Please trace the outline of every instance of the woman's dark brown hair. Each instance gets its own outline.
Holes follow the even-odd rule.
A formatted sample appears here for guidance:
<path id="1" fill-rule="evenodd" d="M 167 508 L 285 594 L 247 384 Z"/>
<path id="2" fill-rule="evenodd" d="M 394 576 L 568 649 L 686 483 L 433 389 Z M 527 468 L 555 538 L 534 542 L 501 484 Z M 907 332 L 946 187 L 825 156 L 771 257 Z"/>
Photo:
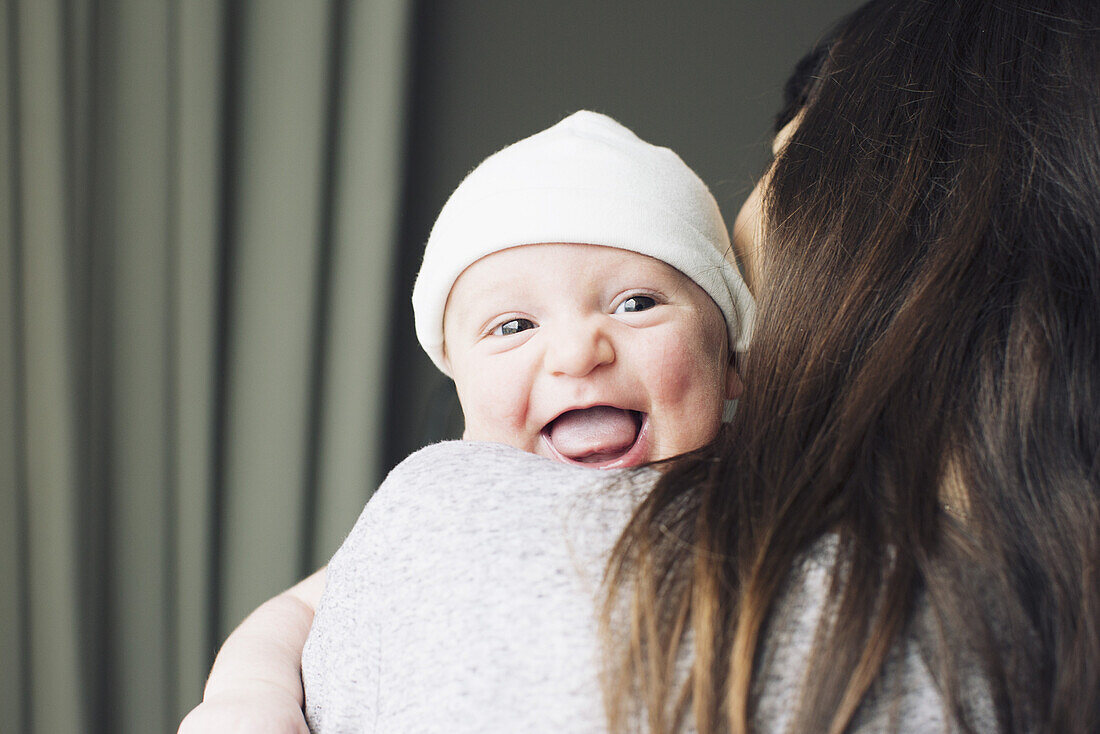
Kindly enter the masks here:
<path id="1" fill-rule="evenodd" d="M 799 115 L 794 135 L 775 160 L 764 196 L 765 230 L 754 341 L 740 366 L 746 389 L 733 421 L 713 445 L 673 463 L 627 526 L 608 567 L 604 630 L 608 644 L 607 699 L 612 730 L 625 730 L 642 720 L 651 732 L 675 731 L 690 720 L 699 732 L 750 732 L 762 681 L 755 680 L 771 617 L 793 567 L 825 538 L 834 539 L 837 556 L 823 622 L 814 644 L 790 729 L 797 732 L 846 731 L 882 676 L 888 652 L 905 636 L 918 636 L 950 717 L 966 730 L 976 727 L 975 698 L 988 701 L 1003 732 L 1100 732 L 1100 3 L 1095 0 L 874 0 L 843 21 L 790 84 L 781 124 Z M 691 660 L 686 676 L 676 661 Z"/>

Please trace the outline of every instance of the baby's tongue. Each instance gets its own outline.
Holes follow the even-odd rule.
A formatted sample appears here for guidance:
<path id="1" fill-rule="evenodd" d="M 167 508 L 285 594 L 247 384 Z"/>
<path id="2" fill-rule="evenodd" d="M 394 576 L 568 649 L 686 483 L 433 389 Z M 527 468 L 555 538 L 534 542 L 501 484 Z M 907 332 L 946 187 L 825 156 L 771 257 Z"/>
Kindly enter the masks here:
<path id="1" fill-rule="evenodd" d="M 569 411 L 554 421 L 549 430 L 549 437 L 556 450 L 564 456 L 580 461 L 588 457 L 595 458 L 624 452 L 632 446 L 637 437 L 638 425 L 633 415 L 627 410 L 606 406 L 598 406 L 585 409 Z"/>

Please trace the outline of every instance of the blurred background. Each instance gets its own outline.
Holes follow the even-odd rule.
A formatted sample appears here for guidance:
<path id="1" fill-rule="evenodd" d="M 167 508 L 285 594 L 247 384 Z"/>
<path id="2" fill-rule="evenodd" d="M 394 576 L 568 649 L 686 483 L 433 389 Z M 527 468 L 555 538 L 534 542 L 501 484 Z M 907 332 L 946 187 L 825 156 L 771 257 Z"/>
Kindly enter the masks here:
<path id="1" fill-rule="evenodd" d="M 29 733 L 170 731 L 197 701 L 216 647 L 249 610 L 327 561 L 388 469 L 417 447 L 461 433 L 461 416 L 450 384 L 423 356 L 414 338 L 409 293 L 431 223 L 451 190 L 485 156 L 582 108 L 605 111 L 650 141 L 674 148 L 709 183 L 730 223 L 767 159 L 771 125 L 789 69 L 855 0 L 361 0 L 0 0 L 0 617 L 0 730 Z"/>

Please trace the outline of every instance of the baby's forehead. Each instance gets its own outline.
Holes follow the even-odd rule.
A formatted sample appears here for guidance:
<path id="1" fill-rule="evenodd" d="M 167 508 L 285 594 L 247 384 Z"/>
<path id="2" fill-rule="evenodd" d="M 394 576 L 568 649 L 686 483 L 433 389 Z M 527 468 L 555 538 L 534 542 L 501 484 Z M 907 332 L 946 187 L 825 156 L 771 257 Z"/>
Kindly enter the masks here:
<path id="1" fill-rule="evenodd" d="M 586 243 L 532 243 L 501 249 L 480 258 L 463 270 L 452 286 L 447 303 L 448 309 L 459 293 L 463 302 L 484 298 L 496 300 L 515 295 L 532 295 L 536 292 L 555 291 L 570 286 L 586 285 L 593 291 L 629 284 L 633 287 L 659 287 L 664 290 L 681 287 L 692 282 L 688 277 L 672 266 L 658 259 L 623 248 Z"/>
<path id="2" fill-rule="evenodd" d="M 614 265 L 640 271 L 651 271 L 679 278 L 688 278 L 673 266 L 659 259 L 638 252 L 625 245 L 620 246 L 585 242 L 545 242 L 524 244 L 498 249 L 479 258 L 465 268 L 456 281 L 471 272 L 485 271 L 495 266 L 518 275 L 528 272 L 539 273 L 542 265 L 552 263 L 562 269 Z"/>

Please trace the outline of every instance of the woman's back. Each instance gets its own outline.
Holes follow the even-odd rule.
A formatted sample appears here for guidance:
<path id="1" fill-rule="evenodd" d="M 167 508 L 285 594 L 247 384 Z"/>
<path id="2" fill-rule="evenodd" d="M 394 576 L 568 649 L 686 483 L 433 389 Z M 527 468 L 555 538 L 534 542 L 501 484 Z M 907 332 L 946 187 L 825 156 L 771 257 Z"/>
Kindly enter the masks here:
<path id="1" fill-rule="evenodd" d="M 795 732 L 844 731 L 879 685 L 894 642 L 908 634 L 922 604 L 930 610 L 929 665 L 955 716 L 977 728 L 983 714 L 961 683 L 975 675 L 991 685 L 999 731 L 1093 731 L 1100 728 L 1100 228 L 1100 4 L 1089 0 L 874 0 L 848 18 L 796 74 L 780 124 L 791 134 L 763 185 L 763 225 L 742 249 L 756 277 L 758 312 L 752 346 L 740 366 L 746 390 L 725 439 L 667 473 L 628 528 L 616 551 L 610 580 L 611 608 L 628 603 L 637 622 L 625 632 L 608 629 L 616 675 L 609 692 L 614 723 L 641 707 L 659 731 L 675 729 L 668 711 L 689 710 L 703 731 L 745 731 L 758 705 L 758 659 L 787 569 L 825 534 L 836 534 L 840 559 L 829 585 L 837 622 L 819 631 L 798 697 Z M 686 689 L 650 662 L 684 646 L 679 624 L 693 631 L 695 673 Z"/>
<path id="2" fill-rule="evenodd" d="M 565 466 L 497 444 L 451 442 L 424 448 L 397 467 L 372 500 L 330 566 L 326 588 L 303 659 L 307 711 L 314 731 L 605 732 L 606 724 L 599 678 L 599 639 L 595 614 L 601 570 L 611 545 L 657 473 L 605 473 Z M 806 555 L 789 579 L 771 627 L 759 671 L 760 703 L 756 713 L 757 732 L 784 732 L 795 708 L 795 698 L 821 614 L 835 544 L 828 537 Z M 862 713 L 854 730 L 865 734 L 897 730 L 945 731 L 943 701 L 924 661 L 919 629 L 915 628 L 892 650 L 880 690 Z"/>

